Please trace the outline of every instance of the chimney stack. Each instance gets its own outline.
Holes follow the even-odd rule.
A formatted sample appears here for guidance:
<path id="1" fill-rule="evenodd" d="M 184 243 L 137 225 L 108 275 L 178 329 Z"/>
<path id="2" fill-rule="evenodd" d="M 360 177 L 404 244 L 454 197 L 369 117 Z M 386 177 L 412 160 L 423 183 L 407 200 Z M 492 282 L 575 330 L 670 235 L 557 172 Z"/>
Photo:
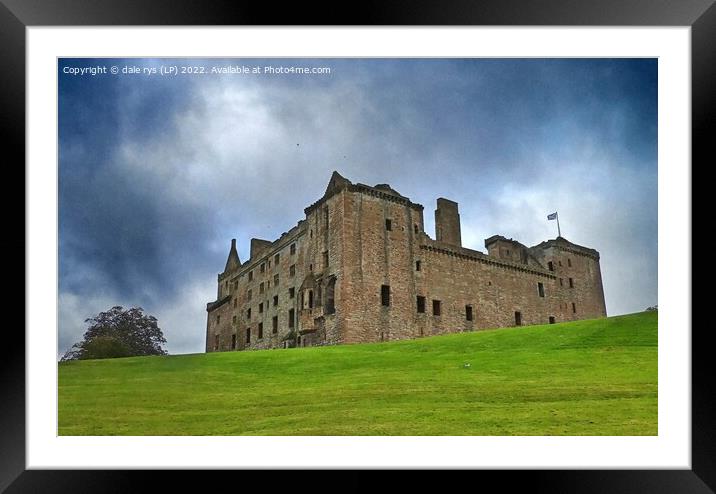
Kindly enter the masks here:
<path id="1" fill-rule="evenodd" d="M 437 208 L 435 211 L 435 240 L 448 244 L 461 247 L 461 240 L 460 219 L 458 209 L 458 203 L 444 198 L 437 198 Z"/>

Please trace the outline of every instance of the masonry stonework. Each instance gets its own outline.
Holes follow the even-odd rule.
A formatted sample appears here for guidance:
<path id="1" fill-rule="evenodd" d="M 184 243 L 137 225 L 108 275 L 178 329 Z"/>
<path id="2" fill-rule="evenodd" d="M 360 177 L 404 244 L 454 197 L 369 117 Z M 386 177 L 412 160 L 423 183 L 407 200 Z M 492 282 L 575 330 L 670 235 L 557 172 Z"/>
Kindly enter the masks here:
<path id="1" fill-rule="evenodd" d="M 282 348 L 387 341 L 482 329 L 557 322 L 606 316 L 598 251 L 571 243 L 561 236 L 530 247 L 498 235 L 485 239 L 487 254 L 462 247 L 458 203 L 439 197 L 435 214 L 435 240 L 424 232 L 423 208 L 385 184 L 370 186 L 351 182 L 334 171 L 323 197 L 305 209 L 305 219 L 274 241 L 251 239 L 250 259 L 241 263 L 233 239 L 224 271 L 218 275 L 217 299 L 207 304 L 206 351 Z"/>

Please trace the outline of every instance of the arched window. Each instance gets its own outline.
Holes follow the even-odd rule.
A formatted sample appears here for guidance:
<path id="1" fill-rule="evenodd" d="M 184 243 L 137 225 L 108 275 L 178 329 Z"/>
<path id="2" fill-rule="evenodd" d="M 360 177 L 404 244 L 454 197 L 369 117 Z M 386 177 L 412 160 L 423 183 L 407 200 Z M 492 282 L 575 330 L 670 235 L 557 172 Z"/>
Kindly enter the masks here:
<path id="1" fill-rule="evenodd" d="M 336 277 L 330 277 L 326 283 L 325 294 L 325 314 L 331 314 L 335 313 L 335 287 Z"/>

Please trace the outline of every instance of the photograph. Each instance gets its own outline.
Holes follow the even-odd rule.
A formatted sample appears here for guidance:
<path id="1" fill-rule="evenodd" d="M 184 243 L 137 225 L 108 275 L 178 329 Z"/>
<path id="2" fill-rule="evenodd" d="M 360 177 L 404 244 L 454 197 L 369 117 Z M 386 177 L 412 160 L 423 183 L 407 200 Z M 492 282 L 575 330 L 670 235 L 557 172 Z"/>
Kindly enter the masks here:
<path id="1" fill-rule="evenodd" d="M 563 57 L 127 58 L 57 57 L 57 408 L 57 436 L 658 436 L 659 57 Z"/>

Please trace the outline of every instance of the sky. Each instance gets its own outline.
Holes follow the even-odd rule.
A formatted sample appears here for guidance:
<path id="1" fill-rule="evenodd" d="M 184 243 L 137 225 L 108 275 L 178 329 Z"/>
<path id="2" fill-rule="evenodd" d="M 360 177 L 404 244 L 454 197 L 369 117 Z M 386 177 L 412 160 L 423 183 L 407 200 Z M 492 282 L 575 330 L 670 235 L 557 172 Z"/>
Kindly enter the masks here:
<path id="1" fill-rule="evenodd" d="M 171 354 L 204 352 L 207 303 L 216 299 L 218 273 L 223 269 L 233 237 L 241 259 L 248 260 L 250 237 L 274 240 L 304 218 L 303 209 L 321 197 L 334 169 L 355 183 L 385 183 L 424 207 L 425 229 L 434 239 L 434 211 L 438 196 L 459 202 L 463 246 L 485 252 L 484 239 L 497 233 L 530 246 L 557 236 L 556 223 L 545 218 L 558 210 L 563 238 L 599 251 L 608 316 L 636 312 L 657 304 L 657 60 L 651 59 L 60 59 L 58 64 L 59 126 L 59 320 L 58 357 L 83 337 L 87 319 L 116 305 L 141 308 L 157 318 Z M 300 74 L 291 68 L 327 69 Z"/>

